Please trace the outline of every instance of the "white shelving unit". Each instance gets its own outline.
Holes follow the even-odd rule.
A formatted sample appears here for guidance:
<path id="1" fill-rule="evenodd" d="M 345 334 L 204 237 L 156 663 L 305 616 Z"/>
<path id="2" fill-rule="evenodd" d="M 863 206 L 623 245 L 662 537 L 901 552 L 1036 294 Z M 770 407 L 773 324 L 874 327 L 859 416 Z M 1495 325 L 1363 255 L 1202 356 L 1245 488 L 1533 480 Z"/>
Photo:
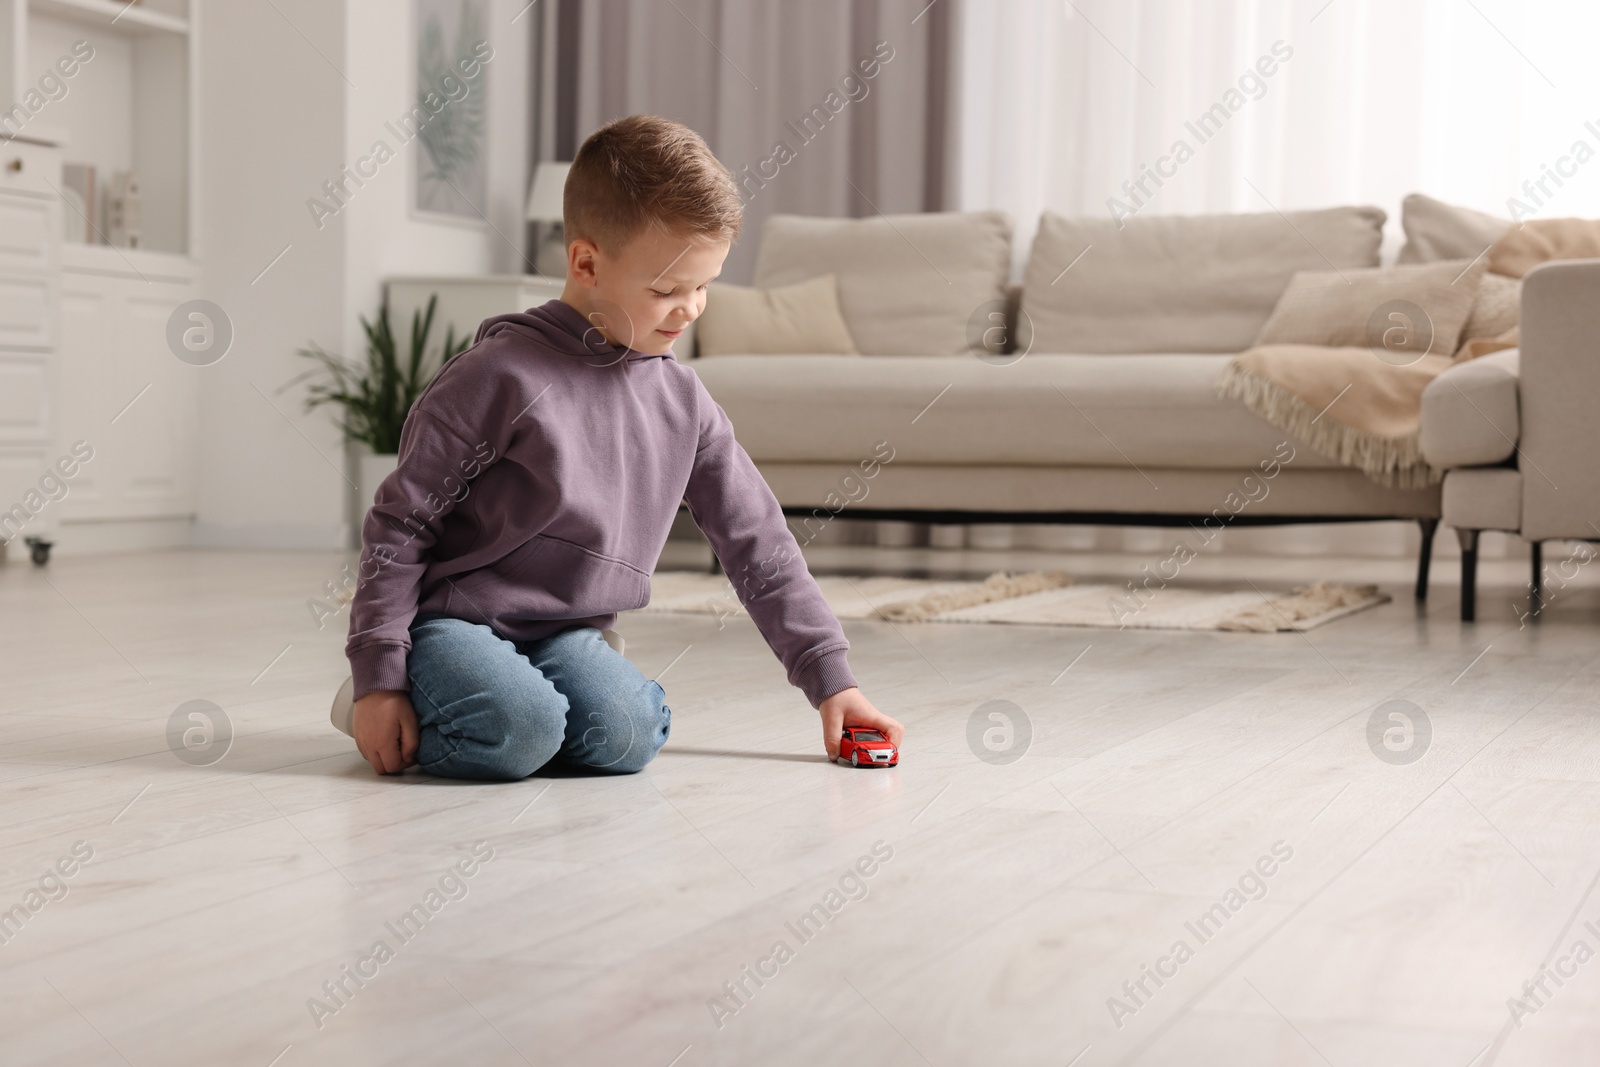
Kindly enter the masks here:
<path id="1" fill-rule="evenodd" d="M 27 440 L 0 440 L 0 489 L 33 482 L 78 440 L 89 441 L 96 455 L 72 478 L 68 494 L 45 510 L 43 531 L 67 551 L 111 551 L 187 543 L 193 517 L 198 438 L 198 369 L 179 362 L 166 345 L 166 319 L 179 304 L 196 296 L 193 235 L 196 231 L 198 28 L 193 0 L 0 0 L 0 135 L 15 131 L 17 141 L 0 140 L 0 151 L 31 140 L 54 145 L 34 184 L 50 206 L 53 248 L 43 280 L 49 296 L 49 341 L 7 351 L 0 335 L 0 365 L 37 367 L 33 393 L 13 392 L 5 414 L 33 436 Z M 94 165 L 98 188 L 108 188 L 116 171 L 129 170 L 139 178 L 143 213 L 137 247 L 112 247 L 103 203 L 94 205 L 92 227 L 74 200 L 64 195 L 63 167 L 73 163 Z M 3 252 L 0 248 L 0 294 L 5 287 Z"/>
<path id="2" fill-rule="evenodd" d="M 24 555 L 23 538 L 50 535 L 61 516 L 49 486 L 38 483 L 56 457 L 50 452 L 55 428 L 54 408 L 58 301 L 60 277 L 60 204 L 49 185 L 50 173 L 60 167 L 56 146 L 45 139 L 24 140 L 20 137 L 0 140 L 0 540 L 12 542 L 11 553 Z"/>
<path id="3" fill-rule="evenodd" d="M 148 7 L 141 3 L 131 5 L 110 0 L 31 0 L 28 6 L 38 14 L 79 22 L 94 29 L 120 28 L 119 32 L 134 33 L 148 32 L 181 35 L 188 33 L 189 23 L 186 11 L 183 15 L 168 14 L 152 5 Z"/>
<path id="4" fill-rule="evenodd" d="M 190 238 L 197 218 L 192 192 L 197 183 L 194 88 L 197 78 L 197 36 L 189 0 L 144 0 L 130 5 L 112 0 L 0 0 L 0 37 L 3 41 L 5 113 L 0 113 L 0 131 L 8 114 L 26 132 L 33 127 L 49 129 L 59 141 L 63 163 L 92 163 L 101 189 L 107 188 L 116 170 L 129 170 L 138 176 L 144 205 L 140 248 L 183 255 L 191 254 Z M 96 219 L 99 236 L 89 234 L 91 246 L 108 243 L 103 218 Z M 67 223 L 83 223 L 83 217 L 69 204 Z M 83 60 L 80 42 L 93 52 Z"/>

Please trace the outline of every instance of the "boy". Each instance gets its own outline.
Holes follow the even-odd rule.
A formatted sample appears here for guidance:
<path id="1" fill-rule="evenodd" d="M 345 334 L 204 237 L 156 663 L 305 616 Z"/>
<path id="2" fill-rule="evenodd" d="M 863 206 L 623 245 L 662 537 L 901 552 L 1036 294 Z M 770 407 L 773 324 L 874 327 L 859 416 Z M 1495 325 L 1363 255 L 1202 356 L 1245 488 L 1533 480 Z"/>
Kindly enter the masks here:
<path id="1" fill-rule="evenodd" d="M 879 728 L 898 746 L 904 730 L 861 695 L 846 660 L 848 643 L 801 557 L 778 504 L 694 371 L 671 356 L 671 344 L 703 310 L 706 292 L 739 232 L 742 207 L 733 178 L 694 131 L 659 117 L 633 115 L 595 131 L 573 161 L 563 196 L 569 272 L 561 300 L 483 322 L 473 347 L 449 362 L 414 404 L 404 425 L 397 469 L 381 486 L 363 529 L 363 555 L 346 650 L 354 675 L 341 695 L 355 698 L 346 723 L 338 700 L 333 714 L 378 774 L 394 774 L 413 764 L 442 777 L 519 780 L 549 763 L 599 772 L 637 772 L 666 742 L 671 721 L 663 690 L 613 649 L 615 614 L 648 603 L 650 576 L 681 501 L 686 501 L 759 630 L 822 718 L 825 749 L 834 758 L 844 725 Z"/>

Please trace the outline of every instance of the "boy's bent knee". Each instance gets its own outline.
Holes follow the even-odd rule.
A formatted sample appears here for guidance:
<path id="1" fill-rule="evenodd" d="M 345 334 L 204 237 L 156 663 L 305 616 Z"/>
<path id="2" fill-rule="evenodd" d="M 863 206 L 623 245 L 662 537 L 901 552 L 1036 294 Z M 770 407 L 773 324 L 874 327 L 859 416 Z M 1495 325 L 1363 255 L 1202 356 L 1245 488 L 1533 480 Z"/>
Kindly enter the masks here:
<path id="1" fill-rule="evenodd" d="M 569 762 L 590 770 L 612 773 L 635 773 L 652 761 L 669 737 L 671 713 L 659 684 L 651 680 L 630 697 L 609 699 L 581 707 L 573 707 L 569 713 L 566 750 Z"/>
<path id="2" fill-rule="evenodd" d="M 456 702 L 442 714 L 429 714 L 422 726 L 420 762 L 426 771 L 445 777 L 514 782 L 534 773 L 556 756 L 562 746 L 566 716 L 565 702 L 542 700 L 527 693 L 480 693 Z"/>

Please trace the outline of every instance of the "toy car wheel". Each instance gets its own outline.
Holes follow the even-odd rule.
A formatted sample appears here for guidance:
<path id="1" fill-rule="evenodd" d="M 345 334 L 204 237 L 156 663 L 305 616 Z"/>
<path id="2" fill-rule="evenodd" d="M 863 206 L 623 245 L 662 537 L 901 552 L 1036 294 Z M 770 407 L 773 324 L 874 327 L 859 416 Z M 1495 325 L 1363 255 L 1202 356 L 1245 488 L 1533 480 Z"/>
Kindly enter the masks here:
<path id="1" fill-rule="evenodd" d="M 859 767 L 859 751 L 855 752 L 852 752 L 851 761 L 851 765 L 854 767 Z"/>

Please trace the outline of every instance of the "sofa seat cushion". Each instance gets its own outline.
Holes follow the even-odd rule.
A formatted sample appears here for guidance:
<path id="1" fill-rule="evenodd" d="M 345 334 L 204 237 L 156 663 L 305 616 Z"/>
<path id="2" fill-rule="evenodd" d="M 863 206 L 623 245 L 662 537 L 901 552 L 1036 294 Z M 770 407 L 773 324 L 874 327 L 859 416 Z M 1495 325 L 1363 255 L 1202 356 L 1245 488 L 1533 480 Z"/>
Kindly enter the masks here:
<path id="1" fill-rule="evenodd" d="M 1509 349 L 1452 366 L 1428 384 L 1422 395 L 1420 445 L 1426 462 L 1438 469 L 1485 466 L 1507 461 L 1515 453 L 1520 431 L 1519 402 L 1519 349 Z"/>
<path id="2" fill-rule="evenodd" d="M 740 441 L 756 462 L 834 462 L 851 465 L 874 455 L 875 442 L 888 441 L 898 464 L 1145 466 L 1186 469 L 1242 469 L 1286 455 L 1285 435 L 1235 401 L 1218 397 L 1213 388 L 1231 356 L 1186 354 L 1130 355 L 1031 355 L 1001 367 L 977 359 L 919 356 L 730 355 L 692 363 L 708 390 L 731 418 Z M 1295 468 L 1330 468 L 1340 466 L 1292 440 Z"/>

